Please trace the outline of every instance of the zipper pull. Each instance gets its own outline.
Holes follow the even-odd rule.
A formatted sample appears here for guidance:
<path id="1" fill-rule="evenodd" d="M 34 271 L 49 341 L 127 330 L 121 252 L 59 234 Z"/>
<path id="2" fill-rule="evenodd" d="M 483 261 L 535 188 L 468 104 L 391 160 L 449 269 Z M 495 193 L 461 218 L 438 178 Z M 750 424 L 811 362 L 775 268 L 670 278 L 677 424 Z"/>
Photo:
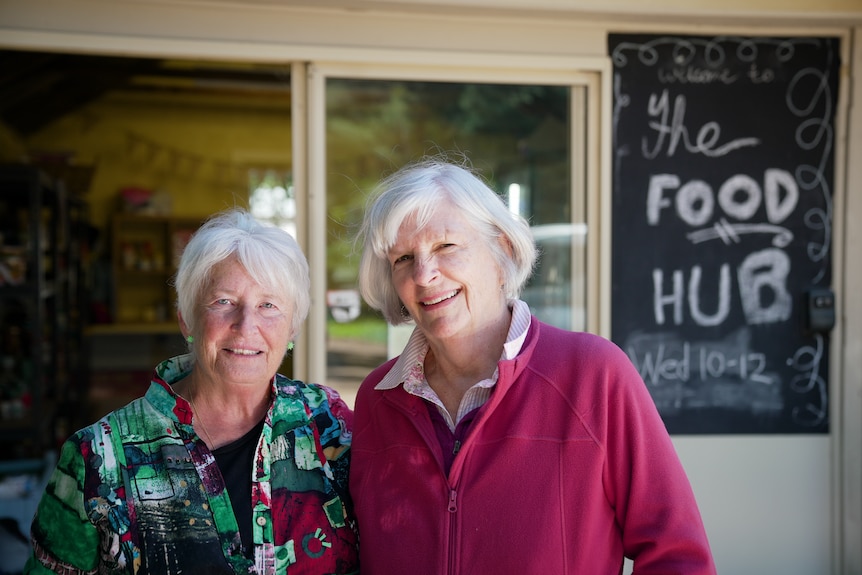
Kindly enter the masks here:
<path id="1" fill-rule="evenodd" d="M 449 512 L 453 513 L 457 511 L 457 507 L 456 500 L 457 495 L 456 491 L 453 489 L 450 491 L 448 509 Z"/>
<path id="2" fill-rule="evenodd" d="M 461 442 L 459 440 L 455 440 L 453 448 L 453 455 L 457 455 L 460 450 L 461 446 Z"/>

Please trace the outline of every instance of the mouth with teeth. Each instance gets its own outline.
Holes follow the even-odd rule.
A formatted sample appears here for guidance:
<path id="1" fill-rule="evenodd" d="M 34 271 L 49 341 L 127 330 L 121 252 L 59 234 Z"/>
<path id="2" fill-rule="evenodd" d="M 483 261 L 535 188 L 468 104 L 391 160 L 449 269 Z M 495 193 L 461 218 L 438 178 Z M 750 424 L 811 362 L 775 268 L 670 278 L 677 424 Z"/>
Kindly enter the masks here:
<path id="1" fill-rule="evenodd" d="M 437 297 L 435 299 L 422 302 L 422 306 L 427 307 L 431 306 L 452 298 L 459 294 L 461 290 L 457 289 L 450 292 Z"/>
<path id="2" fill-rule="evenodd" d="M 226 348 L 224 350 L 237 355 L 250 356 L 258 355 L 262 353 L 261 351 L 245 349 L 238 349 Z"/>

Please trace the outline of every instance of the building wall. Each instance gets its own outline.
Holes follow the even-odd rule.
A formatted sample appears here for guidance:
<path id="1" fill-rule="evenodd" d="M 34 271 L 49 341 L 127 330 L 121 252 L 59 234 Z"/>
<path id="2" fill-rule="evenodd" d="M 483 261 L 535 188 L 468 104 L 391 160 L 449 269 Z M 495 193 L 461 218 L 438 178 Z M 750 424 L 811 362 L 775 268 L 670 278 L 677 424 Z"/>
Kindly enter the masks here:
<path id="1" fill-rule="evenodd" d="M 289 7 L 277 2 L 170 2 L 74 0 L 0 0 L 0 47 L 268 61 L 341 62 L 359 69 L 367 62 L 445 67 L 506 62 L 509 66 L 530 68 L 538 61 L 550 68 L 606 70 L 606 34 L 615 31 L 781 34 L 840 34 L 851 40 L 862 31 L 862 7 L 857 0 L 831 0 L 692 2 L 664 0 L 645 9 L 637 2 L 541 0 L 530 4 L 529 12 L 513 0 L 438 1 L 431 4 L 408 0 L 381 2 L 292 2 Z M 857 46 L 843 65 L 843 106 L 839 119 L 835 253 L 835 287 L 840 311 L 831 365 L 832 431 L 828 436 L 739 436 L 675 437 L 675 442 L 695 488 L 722 575 L 777 573 L 796 575 L 862 572 L 862 374 L 862 304 L 856 296 L 862 287 L 862 272 L 856 260 L 862 246 L 862 232 L 854 222 L 862 221 L 862 167 L 852 159 L 862 150 L 862 124 L 857 113 L 862 54 Z"/>

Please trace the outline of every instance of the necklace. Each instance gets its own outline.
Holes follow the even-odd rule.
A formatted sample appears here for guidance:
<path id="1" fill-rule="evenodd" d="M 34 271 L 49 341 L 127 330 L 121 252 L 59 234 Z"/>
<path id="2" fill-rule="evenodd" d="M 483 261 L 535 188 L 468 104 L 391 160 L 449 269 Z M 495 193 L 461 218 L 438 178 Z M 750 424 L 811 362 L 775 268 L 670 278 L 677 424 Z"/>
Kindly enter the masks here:
<path id="1" fill-rule="evenodd" d="M 189 397 L 189 404 L 191 405 L 193 412 L 193 416 L 195 416 L 197 420 L 200 424 L 203 432 L 207 441 L 208 446 L 214 450 L 215 446 L 198 410 L 197 409 L 192 399 Z"/>

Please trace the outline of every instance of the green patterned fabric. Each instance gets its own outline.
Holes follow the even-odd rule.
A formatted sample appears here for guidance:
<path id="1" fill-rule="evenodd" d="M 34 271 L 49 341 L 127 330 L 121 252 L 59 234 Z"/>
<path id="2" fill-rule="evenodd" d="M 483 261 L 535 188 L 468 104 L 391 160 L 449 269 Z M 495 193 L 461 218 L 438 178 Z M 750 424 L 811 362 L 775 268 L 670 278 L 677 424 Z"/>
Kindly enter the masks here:
<path id="1" fill-rule="evenodd" d="M 211 452 L 193 430 L 190 405 L 171 391 L 171 385 L 186 376 L 192 368 L 191 356 L 184 355 L 159 363 L 147 394 L 74 434 L 62 447 L 58 463 L 41 500 L 31 528 L 33 551 L 25 573 L 134 573 L 151 575 L 245 573 L 268 574 L 316 574 L 357 573 L 357 537 L 347 486 L 352 413 L 334 390 L 277 376 L 273 379 L 273 402 L 266 417 L 251 472 L 254 546 L 253 559 L 243 556 L 237 523 L 221 473 Z"/>

